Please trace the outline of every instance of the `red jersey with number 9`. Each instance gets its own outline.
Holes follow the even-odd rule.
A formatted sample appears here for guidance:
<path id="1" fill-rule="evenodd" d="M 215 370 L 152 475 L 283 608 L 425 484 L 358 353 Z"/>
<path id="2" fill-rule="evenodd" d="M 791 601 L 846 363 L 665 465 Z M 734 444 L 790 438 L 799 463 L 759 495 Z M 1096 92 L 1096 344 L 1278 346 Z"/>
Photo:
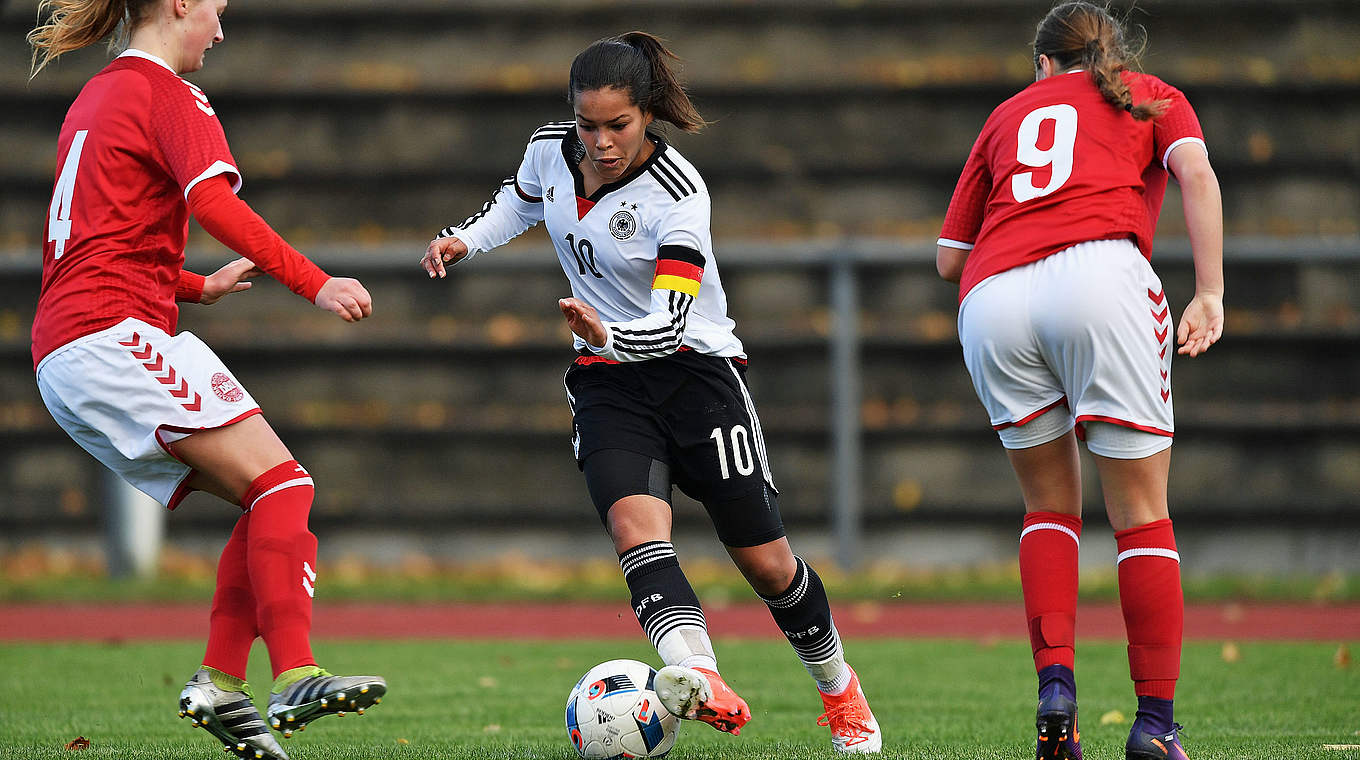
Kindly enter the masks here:
<path id="1" fill-rule="evenodd" d="M 1154 76 L 1126 71 L 1121 74 L 1132 90 L 1134 103 L 1167 99 L 1168 107 L 1161 117 L 1143 123 L 1105 100 L 1087 72 L 1073 71 L 1039 80 L 997 107 L 990 115 L 972 149 L 949 206 L 938 244 L 970 250 L 960 282 L 960 299 L 982 279 L 1091 240 L 1132 238 L 1148 258 L 1167 182 L 1166 160 L 1172 148 L 1189 139 L 1204 144 L 1198 119 L 1182 93 Z"/>
<path id="2" fill-rule="evenodd" d="M 175 296 L 188 232 L 187 193 L 198 181 L 226 173 L 238 190 L 242 178 L 228 147 L 221 124 L 203 92 L 157 60 L 133 50 L 115 59 L 84 86 L 67 113 L 59 138 L 56 181 L 44 235 L 42 288 L 32 330 L 34 363 L 70 341 L 134 317 L 174 334 L 178 313 Z"/>

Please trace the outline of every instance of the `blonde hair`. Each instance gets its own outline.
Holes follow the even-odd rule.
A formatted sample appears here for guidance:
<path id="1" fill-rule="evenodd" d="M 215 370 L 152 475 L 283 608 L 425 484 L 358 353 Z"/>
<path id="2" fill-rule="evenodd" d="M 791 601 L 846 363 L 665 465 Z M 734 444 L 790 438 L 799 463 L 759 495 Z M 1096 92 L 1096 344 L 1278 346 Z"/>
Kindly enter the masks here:
<path id="1" fill-rule="evenodd" d="M 90 46 L 108 37 L 110 50 L 116 50 L 126 46 L 131 30 L 143 17 L 147 8 L 157 0 L 41 0 L 38 5 L 38 17 L 47 19 L 29 32 L 26 38 L 33 50 L 30 73 L 30 79 L 36 76 L 44 67 L 64 54 Z"/>
<path id="2" fill-rule="evenodd" d="M 1063 3 L 1053 8 L 1038 25 L 1033 45 L 1036 67 L 1039 55 L 1045 55 L 1063 69 L 1079 65 L 1085 68 L 1107 102 L 1130 113 L 1137 120 L 1146 121 L 1162 114 L 1168 105 L 1163 99 L 1134 104 L 1129 86 L 1120 73 L 1136 65 L 1138 54 L 1127 46 L 1121 24 L 1109 13 L 1109 8 L 1078 0 Z"/>

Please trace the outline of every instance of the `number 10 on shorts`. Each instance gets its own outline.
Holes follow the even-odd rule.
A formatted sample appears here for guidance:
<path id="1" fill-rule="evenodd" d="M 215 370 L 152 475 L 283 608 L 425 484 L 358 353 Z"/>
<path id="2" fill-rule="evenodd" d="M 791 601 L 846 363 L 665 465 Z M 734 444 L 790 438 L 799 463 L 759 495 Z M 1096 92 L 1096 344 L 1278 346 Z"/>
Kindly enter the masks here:
<path id="1" fill-rule="evenodd" d="M 724 436 L 723 431 L 720 427 L 714 428 L 709 437 L 714 440 L 717 449 L 721 478 L 725 480 L 730 478 L 731 474 L 729 469 L 727 439 L 730 437 L 733 464 L 740 476 L 746 476 L 753 473 L 755 465 L 750 444 L 750 436 L 746 428 L 740 424 L 731 428 L 729 436 Z"/>

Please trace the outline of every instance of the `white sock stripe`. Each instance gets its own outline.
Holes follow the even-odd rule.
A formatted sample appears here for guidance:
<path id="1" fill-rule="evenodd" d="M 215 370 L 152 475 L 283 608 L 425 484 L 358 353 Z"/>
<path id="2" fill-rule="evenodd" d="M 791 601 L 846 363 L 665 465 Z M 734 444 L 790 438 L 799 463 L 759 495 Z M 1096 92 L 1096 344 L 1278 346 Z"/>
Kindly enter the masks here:
<path id="1" fill-rule="evenodd" d="M 654 627 L 659 624 L 674 618 L 683 617 L 695 620 L 702 624 L 706 623 L 701 607 L 684 605 L 669 607 L 658 612 L 648 619 L 648 627 Z"/>
<path id="2" fill-rule="evenodd" d="M 707 632 L 706 621 L 702 613 L 695 613 L 672 615 L 664 617 L 659 616 L 649 620 L 644 631 L 655 648 L 665 636 L 676 630 L 687 628 L 692 628 Z M 697 610 L 697 608 L 688 608 L 692 610 Z"/>
<path id="3" fill-rule="evenodd" d="M 1065 534 L 1072 538 L 1079 546 L 1080 540 L 1076 532 L 1064 525 L 1057 523 L 1047 522 L 1049 523 L 1036 523 L 1024 528 L 1020 536 L 1022 540 L 1028 534 L 1037 530 L 1054 530 Z"/>
<path id="4" fill-rule="evenodd" d="M 814 643 L 807 643 L 793 644 L 796 653 L 805 665 L 813 665 L 820 664 L 842 655 L 843 648 L 838 631 L 833 622 L 826 637 L 818 640 Z"/>
<path id="5" fill-rule="evenodd" d="M 834 656 L 840 647 L 839 638 L 833 634 L 822 638 L 813 643 L 805 643 L 793 644 L 793 647 L 803 661 L 811 663 L 823 662 Z"/>
<path id="6" fill-rule="evenodd" d="M 781 596 L 773 599 L 764 599 L 767 605 L 772 608 L 785 609 L 797 605 L 805 597 L 810 581 L 810 570 L 799 556 L 795 558 L 802 573 L 802 579 L 798 586 Z"/>
<path id="7" fill-rule="evenodd" d="M 261 500 L 277 492 L 290 488 L 300 486 L 309 486 L 314 487 L 314 481 L 309 477 L 304 477 L 283 482 L 267 490 L 258 497 L 247 507 L 247 511 L 251 510 Z"/>
<path id="8" fill-rule="evenodd" d="M 669 557 L 677 557 L 673 545 L 666 543 L 657 545 L 649 546 L 631 551 L 620 558 L 620 565 L 625 577 L 640 567 L 651 562 Z"/>
<path id="9" fill-rule="evenodd" d="M 1147 556 L 1162 557 L 1174 560 L 1178 563 L 1180 559 L 1177 551 L 1163 548 L 1135 548 L 1122 551 L 1117 556 L 1116 565 L 1130 558 Z"/>

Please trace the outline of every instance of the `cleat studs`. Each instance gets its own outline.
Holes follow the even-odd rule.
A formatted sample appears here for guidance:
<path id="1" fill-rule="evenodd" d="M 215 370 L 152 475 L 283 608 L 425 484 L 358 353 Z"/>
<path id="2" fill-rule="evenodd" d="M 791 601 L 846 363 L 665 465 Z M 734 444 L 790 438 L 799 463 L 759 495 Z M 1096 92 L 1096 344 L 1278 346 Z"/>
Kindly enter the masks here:
<path id="1" fill-rule="evenodd" d="M 237 743 L 236 748 L 237 751 L 244 751 L 246 748 L 246 743 L 242 741 Z"/>
<path id="2" fill-rule="evenodd" d="M 358 707 L 356 711 L 358 715 L 362 715 L 361 716 L 365 714 L 365 708 L 361 707 Z"/>
<path id="3" fill-rule="evenodd" d="M 325 697 L 320 700 L 320 706 L 325 709 L 328 705 L 328 701 Z"/>
<path id="4" fill-rule="evenodd" d="M 336 715 L 339 717 L 344 717 L 345 713 L 344 711 L 337 711 Z"/>
<path id="5" fill-rule="evenodd" d="M 371 688 L 367 685 L 365 685 L 360 688 L 360 693 L 363 694 L 367 694 Z"/>
<path id="6" fill-rule="evenodd" d="M 346 698 L 346 693 L 342 691 L 336 694 L 335 698 L 340 701 L 344 701 Z"/>
<path id="7" fill-rule="evenodd" d="M 270 717 L 270 723 L 271 727 L 275 729 L 279 729 L 281 725 L 281 722 L 278 717 Z"/>
<path id="8" fill-rule="evenodd" d="M 374 704 L 376 704 L 381 703 L 382 699 L 382 697 L 378 697 L 374 699 Z"/>
<path id="9" fill-rule="evenodd" d="M 290 729 L 283 731 L 283 735 L 285 739 L 292 737 L 293 733 L 294 732 Z"/>

